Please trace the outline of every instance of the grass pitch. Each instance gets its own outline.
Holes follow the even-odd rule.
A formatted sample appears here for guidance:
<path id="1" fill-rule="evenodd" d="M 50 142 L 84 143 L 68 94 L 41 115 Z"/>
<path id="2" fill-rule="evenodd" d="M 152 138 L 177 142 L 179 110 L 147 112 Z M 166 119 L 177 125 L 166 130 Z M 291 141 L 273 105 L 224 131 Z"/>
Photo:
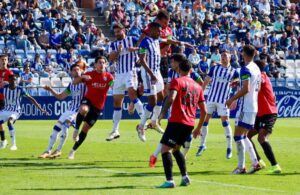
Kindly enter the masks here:
<path id="1" fill-rule="evenodd" d="M 63 149 L 62 157 L 52 160 L 41 160 L 37 158 L 45 149 L 55 121 L 17 121 L 16 130 L 18 150 L 13 152 L 9 150 L 9 146 L 4 150 L 0 150 L 0 194 L 102 194 L 220 194 L 300 194 L 300 149 L 300 136 L 299 119 L 279 119 L 270 140 L 277 159 L 283 169 L 283 173 L 279 175 L 269 175 L 263 170 L 253 175 L 230 175 L 231 171 L 237 166 L 237 158 L 235 144 L 232 159 L 226 161 L 225 154 L 226 146 L 224 133 L 219 119 L 215 119 L 210 122 L 207 149 L 201 157 L 194 157 L 200 140 L 194 140 L 193 145 L 188 155 L 187 167 L 192 183 L 189 187 L 177 187 L 173 189 L 156 189 L 164 180 L 163 168 L 160 156 L 156 169 L 148 169 L 148 160 L 150 155 L 156 148 L 161 136 L 152 130 L 146 131 L 147 143 L 142 143 L 138 138 L 134 127 L 139 122 L 135 120 L 127 121 L 122 121 L 120 129 L 121 137 L 117 140 L 110 142 L 105 141 L 106 136 L 110 132 L 112 121 L 98 121 L 96 125 L 89 133 L 88 137 L 76 153 L 75 160 L 68 160 L 67 155 L 73 144 L 71 137 L 73 130 L 69 131 L 69 138 Z M 174 165 L 175 183 L 179 184 L 181 178 L 175 160 Z M 255 141 L 262 158 L 269 164 L 256 140 Z M 250 161 L 246 153 L 248 168 L 250 165 Z M 9 134 L 6 130 L 6 136 L 10 144 Z"/>

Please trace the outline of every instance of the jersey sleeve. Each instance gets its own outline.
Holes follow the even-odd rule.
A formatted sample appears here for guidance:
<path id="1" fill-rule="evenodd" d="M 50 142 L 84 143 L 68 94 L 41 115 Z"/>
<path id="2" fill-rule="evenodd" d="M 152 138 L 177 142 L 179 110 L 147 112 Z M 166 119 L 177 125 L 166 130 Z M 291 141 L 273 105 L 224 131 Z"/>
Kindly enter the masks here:
<path id="1" fill-rule="evenodd" d="M 116 49 L 115 45 L 113 41 L 110 45 L 109 50 L 109 52 L 113 52 L 117 51 L 117 47 Z"/>
<path id="2" fill-rule="evenodd" d="M 148 43 L 146 39 L 143 39 L 139 46 L 139 54 L 146 54 L 148 51 Z"/>
<path id="3" fill-rule="evenodd" d="M 69 96 L 71 93 L 71 88 L 70 90 L 71 83 L 69 83 L 69 84 L 65 90 L 65 91 Z"/>
<path id="4" fill-rule="evenodd" d="M 167 84 L 168 83 L 169 85 L 172 79 L 172 74 L 173 76 L 172 72 L 174 71 L 170 69 L 168 72 Z"/>
<path id="5" fill-rule="evenodd" d="M 195 82 L 200 83 L 198 82 L 203 82 L 203 81 L 200 75 L 194 71 L 191 73 L 191 77 Z"/>
<path id="6" fill-rule="evenodd" d="M 170 84 L 170 91 L 173 90 L 179 91 L 180 89 L 179 88 L 179 84 L 177 80 L 178 79 L 173 79 Z"/>
<path id="7" fill-rule="evenodd" d="M 250 79 L 251 75 L 251 74 L 248 68 L 244 67 L 242 67 L 240 71 L 240 77 L 241 81 L 248 80 Z"/>
<path id="8" fill-rule="evenodd" d="M 139 40 L 139 38 L 134 36 L 130 37 L 132 38 L 133 45 L 136 46 Z"/>
<path id="9" fill-rule="evenodd" d="M 202 88 L 200 88 L 199 93 L 199 98 L 198 102 L 201 103 L 199 102 L 204 102 L 205 100 L 204 93 Z"/>
<path id="10" fill-rule="evenodd" d="M 208 75 L 211 79 L 213 76 L 213 74 L 215 66 L 211 67 L 209 71 Z"/>
<path id="11" fill-rule="evenodd" d="M 237 70 L 235 70 L 232 80 L 236 80 L 239 79 L 239 74 Z"/>
<path id="12" fill-rule="evenodd" d="M 114 82 L 114 78 L 112 74 L 111 73 L 107 73 L 109 74 L 108 78 L 108 82 L 109 86 L 112 86 Z"/>

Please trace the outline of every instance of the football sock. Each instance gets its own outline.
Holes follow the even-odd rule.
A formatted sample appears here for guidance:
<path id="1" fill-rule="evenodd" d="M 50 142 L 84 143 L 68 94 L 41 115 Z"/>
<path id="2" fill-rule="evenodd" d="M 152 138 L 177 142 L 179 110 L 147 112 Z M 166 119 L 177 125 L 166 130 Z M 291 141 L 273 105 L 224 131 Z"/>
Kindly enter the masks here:
<path id="1" fill-rule="evenodd" d="M 64 145 L 66 141 L 67 136 L 68 138 L 68 132 L 69 126 L 68 124 L 64 124 L 62 127 L 62 131 L 59 142 L 57 149 L 59 151 L 61 151 L 63 146 L 64 146 Z"/>
<path id="2" fill-rule="evenodd" d="M 205 145 L 206 141 L 206 137 L 208 133 L 208 123 L 206 122 L 204 122 L 202 127 L 201 130 L 200 142 L 200 146 L 201 146 Z"/>
<path id="3" fill-rule="evenodd" d="M 186 166 L 185 158 L 183 154 L 179 151 L 181 150 L 176 150 L 178 151 L 173 152 L 173 156 L 175 157 L 177 164 L 180 170 L 181 174 L 183 177 L 187 175 Z"/>
<path id="4" fill-rule="evenodd" d="M 173 179 L 172 170 L 173 166 L 172 157 L 171 153 L 167 152 L 162 154 L 162 158 L 164 169 L 165 174 L 167 182 L 168 181 L 174 180 Z"/>
<path id="5" fill-rule="evenodd" d="M 182 153 L 186 158 L 186 156 L 190 148 L 192 141 L 192 135 L 190 135 L 186 141 L 184 143 Z"/>
<path id="6" fill-rule="evenodd" d="M 5 139 L 5 131 L 0 131 L 1 141 L 4 141 Z"/>
<path id="7" fill-rule="evenodd" d="M 232 148 L 232 130 L 230 125 L 228 121 L 225 121 L 221 124 L 223 125 L 226 138 L 227 142 L 227 148 Z"/>
<path id="8" fill-rule="evenodd" d="M 53 128 L 53 131 L 51 136 L 50 137 L 50 138 L 47 150 L 49 152 L 52 150 L 53 146 L 55 143 L 57 139 L 58 135 L 58 134 L 61 130 L 61 126 L 62 128 L 61 124 L 57 123 Z"/>
<path id="9" fill-rule="evenodd" d="M 133 100 L 134 106 L 135 104 L 135 109 L 136 109 L 138 114 L 140 118 L 142 118 L 144 111 L 143 107 L 143 103 L 141 102 L 139 98 L 135 98 L 137 99 Z"/>
<path id="10" fill-rule="evenodd" d="M 254 150 L 258 161 L 261 159 L 261 158 L 258 153 L 255 145 L 253 141 L 251 140 L 253 139 L 249 139 L 249 140 L 252 144 Z"/>
<path id="11" fill-rule="evenodd" d="M 157 102 L 157 104 L 154 108 L 153 110 L 153 114 L 151 118 L 151 122 L 152 121 L 156 122 L 161 112 L 162 106 L 162 102 Z"/>
<path id="12" fill-rule="evenodd" d="M 245 145 L 244 141 L 245 137 L 243 136 L 234 136 L 234 139 L 236 143 L 237 148 L 238 160 L 238 167 L 241 169 L 245 167 Z"/>
<path id="13" fill-rule="evenodd" d="M 87 135 L 87 133 L 86 133 L 82 131 L 81 131 L 79 135 L 79 140 L 74 144 L 73 149 L 75 152 L 83 142 L 85 139 Z"/>
<path id="14" fill-rule="evenodd" d="M 271 145 L 270 146 L 269 142 L 263 142 L 261 145 L 263 149 L 266 156 L 270 162 L 272 166 L 276 165 L 277 163 L 277 161 L 276 161 L 274 153 L 273 153 Z"/>
<path id="15" fill-rule="evenodd" d="M 78 112 L 76 119 L 76 123 L 75 128 L 77 130 L 79 130 L 81 124 L 84 119 L 84 116 L 82 115 Z"/>
<path id="16" fill-rule="evenodd" d="M 159 143 L 154 153 L 152 154 L 156 157 L 158 157 L 158 156 L 161 151 L 162 145 L 163 144 Z"/>
<path id="17" fill-rule="evenodd" d="M 12 145 L 16 145 L 16 143 L 15 130 L 13 125 L 13 123 L 12 125 L 9 121 L 8 123 L 8 127 L 11 139 L 12 143 Z"/>
<path id="18" fill-rule="evenodd" d="M 144 128 L 146 122 L 150 117 L 153 111 L 153 107 L 148 104 L 145 108 L 144 111 L 144 113 L 141 119 L 140 126 Z"/>
<path id="19" fill-rule="evenodd" d="M 112 132 L 118 132 L 119 128 L 120 121 L 122 116 L 122 109 L 120 108 L 114 108 L 113 117 L 113 125 Z"/>
<path id="20" fill-rule="evenodd" d="M 247 136 L 244 140 L 245 144 L 245 147 L 250 156 L 251 162 L 252 160 L 252 165 L 256 165 L 258 162 L 255 152 L 255 151 L 252 144 L 248 138 Z"/>

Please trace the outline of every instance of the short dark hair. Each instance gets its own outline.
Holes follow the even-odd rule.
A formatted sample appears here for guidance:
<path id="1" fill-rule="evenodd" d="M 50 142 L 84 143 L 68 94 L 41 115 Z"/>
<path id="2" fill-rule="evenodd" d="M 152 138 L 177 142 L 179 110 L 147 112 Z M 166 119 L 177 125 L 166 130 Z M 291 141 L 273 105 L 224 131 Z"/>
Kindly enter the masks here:
<path id="1" fill-rule="evenodd" d="M 265 62 L 262 60 L 256 60 L 255 62 L 259 68 L 261 72 L 263 72 L 265 67 Z"/>
<path id="2" fill-rule="evenodd" d="M 254 46 L 250 45 L 245 45 L 243 48 L 243 52 L 248 56 L 253 58 L 255 54 L 256 49 L 255 48 Z"/>
<path id="3" fill-rule="evenodd" d="M 106 57 L 104 56 L 99 56 L 95 58 L 95 63 L 99 62 L 98 61 L 98 60 L 103 59 L 104 59 L 106 64 L 108 61 Z"/>
<path id="4" fill-rule="evenodd" d="M 184 72 L 189 72 L 191 70 L 192 66 L 191 62 L 188 60 L 187 59 L 183 60 L 183 61 L 179 63 L 179 69 Z"/>
<path id="5" fill-rule="evenodd" d="M 149 24 L 149 28 L 159 28 L 162 26 L 158 23 L 156 22 L 152 22 Z"/>
<path id="6" fill-rule="evenodd" d="M 74 64 L 70 67 L 70 71 L 74 70 L 73 69 L 73 68 L 78 67 L 80 68 L 79 64 Z"/>
<path id="7" fill-rule="evenodd" d="M 183 54 L 177 53 L 176 53 L 172 55 L 171 58 L 172 59 L 177 62 L 181 62 L 185 60 L 186 60 L 186 58 Z"/>
<path id="8" fill-rule="evenodd" d="M 0 54 L 0 58 L 7 57 L 9 56 L 6 54 Z"/>
<path id="9" fill-rule="evenodd" d="M 165 19 L 169 20 L 170 18 L 168 11 L 164 9 L 161 9 L 157 15 L 156 18 L 159 20 Z"/>

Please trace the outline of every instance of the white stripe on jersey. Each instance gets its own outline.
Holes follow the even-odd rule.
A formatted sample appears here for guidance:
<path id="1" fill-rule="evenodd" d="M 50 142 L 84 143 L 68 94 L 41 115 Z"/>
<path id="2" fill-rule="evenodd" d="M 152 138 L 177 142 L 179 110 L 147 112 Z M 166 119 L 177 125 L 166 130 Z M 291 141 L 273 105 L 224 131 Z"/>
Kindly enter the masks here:
<path id="1" fill-rule="evenodd" d="M 233 80 L 236 75 L 237 77 L 237 73 L 236 69 L 232 68 L 231 66 L 226 68 L 218 64 L 213 67 L 212 74 L 213 75 L 208 75 L 212 78 L 211 86 L 209 90 L 208 95 L 207 102 L 211 102 L 224 104 L 229 97 L 231 91 L 230 82 L 231 81 Z"/>
<path id="2" fill-rule="evenodd" d="M 18 112 L 20 113 L 21 111 L 21 104 L 22 96 L 26 94 L 27 94 L 24 89 L 18 86 L 13 90 L 9 89 L 8 85 L 2 89 L 3 91 L 4 99 L 5 103 L 5 107 L 4 109 L 5 111 Z"/>
<path id="3" fill-rule="evenodd" d="M 70 105 L 69 103 L 68 110 L 70 111 L 77 112 L 80 106 L 82 98 L 83 98 L 86 92 L 86 85 L 82 83 L 75 85 L 71 83 L 70 83 L 68 87 L 69 91 L 70 89 L 70 93 L 72 97 L 72 100 Z"/>
<path id="4" fill-rule="evenodd" d="M 117 50 L 120 44 L 121 45 L 123 46 L 123 50 L 120 54 L 117 60 L 116 65 L 116 70 L 118 74 L 127 73 L 133 70 L 135 71 L 135 65 L 138 60 L 138 56 L 137 52 L 130 52 L 129 53 L 128 48 L 135 47 L 134 41 L 132 36 L 127 36 L 122 40 L 117 40 L 112 43 L 110 49 L 112 51 L 117 51 Z"/>
<path id="5" fill-rule="evenodd" d="M 160 50 L 159 39 L 155 40 L 149 37 L 145 37 L 147 38 L 148 47 L 147 58 L 147 63 L 150 69 L 154 72 L 156 72 L 160 70 L 161 55 Z"/>

